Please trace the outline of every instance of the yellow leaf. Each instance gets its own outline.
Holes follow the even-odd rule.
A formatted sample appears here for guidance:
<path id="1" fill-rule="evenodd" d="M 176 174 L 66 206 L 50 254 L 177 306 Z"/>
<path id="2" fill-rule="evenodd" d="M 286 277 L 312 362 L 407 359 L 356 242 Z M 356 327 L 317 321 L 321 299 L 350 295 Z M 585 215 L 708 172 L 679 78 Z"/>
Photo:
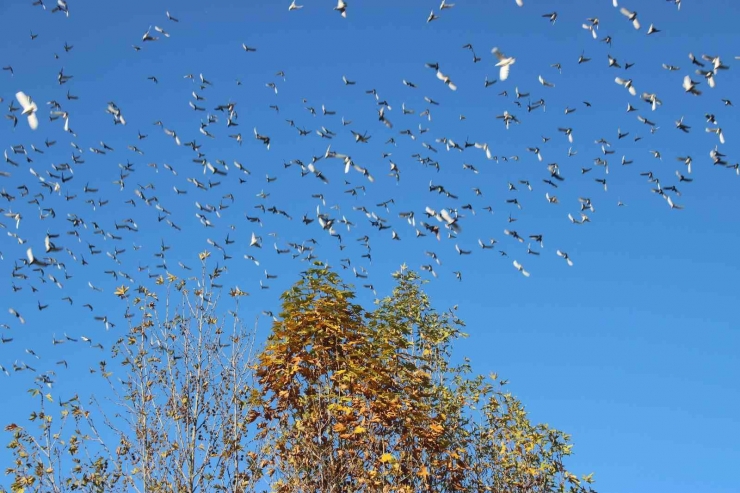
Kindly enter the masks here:
<path id="1" fill-rule="evenodd" d="M 129 289 L 128 286 L 122 285 L 118 287 L 117 287 L 115 291 L 114 292 L 115 295 L 121 298 L 127 297 L 126 296 Z"/>
<path id="2" fill-rule="evenodd" d="M 367 431 L 364 427 L 360 426 L 358 426 L 354 428 L 353 433 L 356 434 L 361 434 L 366 432 Z"/>
<path id="3" fill-rule="evenodd" d="M 394 456 L 392 454 L 388 453 L 384 453 L 381 457 L 380 459 L 381 463 L 395 462 L 396 460 Z"/>

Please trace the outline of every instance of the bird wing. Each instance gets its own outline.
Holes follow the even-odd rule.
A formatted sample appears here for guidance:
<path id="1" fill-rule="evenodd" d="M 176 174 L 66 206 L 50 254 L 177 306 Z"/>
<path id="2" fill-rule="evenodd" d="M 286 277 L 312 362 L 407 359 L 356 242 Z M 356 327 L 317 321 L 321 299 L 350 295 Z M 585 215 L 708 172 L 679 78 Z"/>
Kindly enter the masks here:
<path id="1" fill-rule="evenodd" d="M 510 68 L 509 65 L 502 65 L 500 69 L 499 78 L 501 81 L 505 81 L 508 77 Z"/>
<path id="2" fill-rule="evenodd" d="M 35 112 L 28 114 L 28 123 L 30 127 L 32 130 L 36 130 L 38 127 L 38 119 L 35 113 Z"/>

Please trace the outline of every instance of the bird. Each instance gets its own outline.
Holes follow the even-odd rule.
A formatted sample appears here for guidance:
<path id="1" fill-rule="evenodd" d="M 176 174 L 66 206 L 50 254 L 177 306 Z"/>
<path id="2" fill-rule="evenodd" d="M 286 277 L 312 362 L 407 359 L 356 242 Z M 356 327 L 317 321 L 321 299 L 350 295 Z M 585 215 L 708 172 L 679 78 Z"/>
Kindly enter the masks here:
<path id="1" fill-rule="evenodd" d="M 632 22 L 633 27 L 637 30 L 641 29 L 640 28 L 640 24 L 637 18 L 637 12 L 633 12 L 623 7 L 619 10 L 628 20 Z"/>
<path id="2" fill-rule="evenodd" d="M 547 13 L 542 15 L 542 17 L 547 18 L 550 22 L 550 23 L 554 25 L 558 17 L 558 16 L 557 12 L 550 12 L 552 13 Z"/>
<path id="3" fill-rule="evenodd" d="M 698 96 L 702 94 L 696 87 L 699 83 L 692 80 L 690 76 L 686 75 L 683 80 L 683 84 L 682 85 L 685 91 L 686 92 Z"/>
<path id="4" fill-rule="evenodd" d="M 496 46 L 491 51 L 493 55 L 497 57 L 498 61 L 495 66 L 500 67 L 499 74 L 499 80 L 504 81 L 508 78 L 511 65 L 513 65 L 517 60 L 513 57 L 508 57 L 501 52 Z"/>
<path id="5" fill-rule="evenodd" d="M 513 260 L 513 265 L 522 275 L 526 277 L 530 277 L 530 273 L 524 269 L 524 268 L 517 260 Z"/>
<path id="6" fill-rule="evenodd" d="M 538 79 L 541 85 L 552 88 L 555 87 L 555 84 L 547 81 L 540 75 L 539 74 Z"/>
<path id="7" fill-rule="evenodd" d="M 630 79 L 623 79 L 619 77 L 616 77 L 615 80 L 616 83 L 625 87 L 631 95 L 635 96 L 638 93 L 632 84 L 632 80 Z"/>
<path id="8" fill-rule="evenodd" d="M 445 83 L 451 90 L 455 91 L 457 90 L 457 86 L 451 81 L 450 77 L 437 70 L 436 74 L 437 78 Z"/>
<path id="9" fill-rule="evenodd" d="M 574 265 L 568 254 L 557 249 L 556 253 L 557 255 L 565 260 L 568 265 L 572 267 Z"/>
<path id="10" fill-rule="evenodd" d="M 725 138 L 721 128 L 719 127 L 710 127 L 706 128 L 706 133 L 715 133 L 718 137 L 719 140 L 721 144 L 725 144 Z"/>
<path id="11" fill-rule="evenodd" d="M 16 98 L 21 106 L 22 110 L 22 115 L 26 116 L 28 123 L 29 127 L 33 130 L 37 129 L 39 124 L 38 119 L 36 115 L 37 110 L 37 106 L 28 95 L 21 91 L 16 93 Z"/>
<path id="12" fill-rule="evenodd" d="M 347 16 L 346 10 L 347 6 L 346 2 L 343 0 L 337 0 L 337 4 L 334 8 L 335 11 L 338 11 L 343 18 L 346 18 Z"/>

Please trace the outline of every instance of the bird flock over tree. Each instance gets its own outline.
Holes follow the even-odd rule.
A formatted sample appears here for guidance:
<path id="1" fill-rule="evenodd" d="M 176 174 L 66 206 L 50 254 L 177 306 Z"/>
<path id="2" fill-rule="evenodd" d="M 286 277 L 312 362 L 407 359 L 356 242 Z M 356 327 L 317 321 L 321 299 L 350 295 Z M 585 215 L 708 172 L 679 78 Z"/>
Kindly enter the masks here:
<path id="1" fill-rule="evenodd" d="M 189 277 L 198 263 L 195 254 L 216 264 L 211 276 L 231 291 L 258 293 L 272 288 L 278 266 L 294 265 L 297 272 L 319 258 L 348 271 L 362 287 L 374 293 L 373 277 L 389 273 L 372 271 L 373 258 L 394 256 L 396 242 L 410 243 L 419 256 L 396 260 L 413 264 L 428 277 L 457 282 L 466 278 L 456 261 L 474 255 L 480 265 L 506 263 L 505 275 L 536 278 L 538 258 L 549 258 L 565 268 L 579 265 L 566 243 L 550 246 L 529 209 L 536 201 L 558 210 L 557 229 L 588 228 L 601 208 L 618 212 L 625 204 L 612 186 L 612 175 L 622 175 L 673 211 L 683 209 L 682 192 L 691 190 L 692 167 L 710 165 L 722 178 L 740 176 L 740 164 L 722 150 L 727 141 L 721 125 L 732 117 L 731 85 L 722 84 L 733 54 L 705 53 L 667 53 L 665 62 L 653 68 L 670 74 L 673 85 L 659 88 L 619 51 L 619 36 L 643 36 L 645 46 L 662 35 L 659 19 L 644 19 L 634 10 L 641 2 L 614 0 L 610 18 L 587 17 L 569 25 L 555 12 L 536 12 L 529 2 L 515 0 L 505 15 L 530 15 L 534 29 L 560 29 L 563 36 L 583 36 L 584 52 L 563 55 L 569 59 L 544 61 L 502 38 L 483 49 L 455 38 L 470 73 L 435 61 L 418 60 L 418 80 L 393 72 L 378 74 L 378 80 L 356 80 L 348 73 L 319 82 L 347 104 L 336 108 L 317 99 L 288 100 L 283 88 L 292 84 L 290 67 L 276 67 L 256 98 L 245 96 L 242 79 L 215 80 L 206 73 L 156 74 L 139 71 L 136 62 L 165 51 L 199 21 L 166 11 L 123 42 L 133 58 L 128 71 L 138 80 L 181 96 L 182 106 L 190 108 L 190 120 L 172 119 L 162 112 L 131 111 L 122 101 L 135 101 L 135 95 L 109 93 L 104 102 L 77 92 L 79 85 L 95 84 L 70 69 L 86 47 L 65 42 L 37 63 L 55 72 L 29 89 L 15 86 L 25 75 L 8 59 L 0 74 L 0 101 L 4 108 L 1 136 L 4 159 L 0 168 L 0 265 L 6 278 L 0 343 L 0 372 L 8 376 L 28 372 L 52 386 L 60 369 L 73 364 L 57 346 L 75 344 L 105 349 L 95 330 L 112 331 L 131 313 L 105 313 L 110 297 L 123 296 L 145 283 L 160 283 L 172 276 Z M 548 107 L 548 95 L 572 91 L 558 79 L 575 69 L 606 73 L 623 89 L 620 111 L 597 129 L 604 137 L 588 141 L 582 136 L 595 132 L 570 120 L 605 105 L 605 101 L 581 101 L 575 89 L 567 108 Z M 493 110 L 486 126 L 519 134 L 521 154 L 503 156 L 495 139 L 471 140 L 457 129 L 468 122 L 463 113 L 452 121 L 437 116 L 453 94 L 481 90 Z M 48 348 L 16 347 L 17 332 L 45 310 L 79 321 L 79 334 L 52 334 Z M 51 34 L 34 29 L 37 16 L 56 16 L 57 37 L 65 36 L 65 21 L 86 5 L 72 0 L 29 0 L 26 22 L 32 44 Z M 328 22 L 356 22 L 353 1 L 297 3 L 293 0 L 284 15 L 297 16 L 320 9 Z M 697 158 L 649 145 L 656 132 L 677 132 L 706 146 L 707 156 Z M 663 108 L 662 93 L 707 100 L 708 113 L 683 115 L 680 107 Z M 467 5 L 442 1 L 425 19 L 430 30 Z M 559 123 L 546 135 L 524 135 L 528 122 L 556 112 Z M 233 47 L 233 56 L 259 57 L 260 45 L 246 41 Z M 388 83 L 397 84 L 406 96 L 390 101 L 373 87 Z M 630 155 L 621 144 L 630 140 L 650 148 L 643 156 Z M 151 147 L 191 159 L 151 160 Z M 438 178 L 452 172 L 467 189 L 455 189 Z M 99 123 L 77 134 L 77 122 L 93 118 Z M 568 147 L 567 153 L 554 153 L 556 139 Z M 259 106 L 265 121 L 256 121 L 250 113 Z M 276 149 L 293 157 L 283 160 L 272 158 Z M 419 7 L 419 23 L 423 25 L 426 8 Z M 426 95 L 444 85 L 439 97 Z M 680 10 L 681 0 L 666 0 Z M 656 171 L 643 166 L 654 159 Z M 535 60 L 538 71 L 526 73 Z M 478 77 L 481 66 L 491 73 Z"/>

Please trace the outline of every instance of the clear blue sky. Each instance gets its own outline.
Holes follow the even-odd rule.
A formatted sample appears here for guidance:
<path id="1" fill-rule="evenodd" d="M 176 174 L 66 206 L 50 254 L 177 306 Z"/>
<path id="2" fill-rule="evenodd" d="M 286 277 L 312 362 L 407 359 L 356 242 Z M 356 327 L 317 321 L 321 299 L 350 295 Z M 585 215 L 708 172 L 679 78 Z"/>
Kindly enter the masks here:
<path id="1" fill-rule="evenodd" d="M 0 120 L 0 143 L 18 167 L 0 161 L 0 187 L 16 198 L 0 207 L 22 215 L 20 227 L 3 215 L 0 322 L 11 325 L 0 333 L 14 341 L 0 345 L 0 362 L 13 376 L 0 375 L 6 405 L 0 412 L 1 423 L 24 420 L 31 373 L 11 371 L 14 360 L 58 372 L 54 393 L 63 397 L 76 392 L 105 353 L 74 343 L 51 346 L 52 334 L 87 335 L 109 347 L 119 332 L 106 330 L 92 316 L 106 314 L 123 326 L 112 291 L 121 284 L 103 271 L 124 271 L 142 284 L 160 261 L 153 257 L 164 238 L 169 270 L 181 276 L 178 260 L 194 267 L 209 238 L 221 244 L 230 233 L 228 273 L 223 283 L 249 291 L 252 312 L 278 308 L 278 296 L 307 264 L 275 253 L 273 233 L 280 248 L 315 237 L 317 256 L 339 268 L 341 257 L 369 271 L 368 281 L 343 271 L 369 305 L 374 295 L 360 285 L 371 282 L 382 297 L 393 285 L 389 274 L 405 262 L 414 269 L 433 262 L 439 277 L 427 286 L 439 309 L 458 304 L 471 337 L 457 345 L 457 356 L 469 356 L 480 373 L 498 372 L 527 406 L 533 418 L 572 433 L 575 449 L 569 464 L 577 473 L 594 472 L 599 491 L 737 492 L 738 433 L 738 265 L 740 177 L 731 169 L 713 165 L 709 153 L 719 142 L 703 115 L 713 113 L 727 140 L 718 149 L 736 164 L 740 131 L 736 109 L 721 99 L 740 100 L 738 17 L 740 6 L 735 0 L 683 0 L 681 11 L 665 0 L 620 0 L 623 7 L 639 10 L 640 31 L 607 0 L 534 1 L 519 9 L 513 0 L 462 0 L 440 14 L 437 1 L 349 1 L 346 20 L 333 11 L 334 2 L 305 0 L 304 9 L 288 12 L 289 1 L 251 2 L 69 2 L 70 17 L 23 2 L 1 2 L 0 65 L 14 68 L 0 73 L 3 114 L 19 89 L 38 103 L 40 128 L 32 133 L 25 121 Z M 29 280 L 9 279 L 30 244 L 41 257 L 46 230 L 62 235 L 54 241 L 77 254 L 77 263 L 65 251 L 54 255 L 68 266 L 63 291 L 25 267 Z M 459 208 L 462 231 L 456 239 L 415 238 L 415 230 L 397 213 L 414 210 L 418 225 L 425 209 Z M 329 185 L 282 163 L 323 154 L 328 143 L 374 175 L 374 184 L 336 160 L 317 162 Z M 195 138 L 209 162 L 221 159 L 230 165 L 227 177 L 205 176 L 191 149 L 178 145 L 153 123 L 159 119 L 185 142 Z M 299 222 L 304 213 L 315 219 L 318 193 L 325 194 L 321 211 L 356 224 L 351 231 L 338 224 L 346 250 L 317 225 Z M 74 166 L 74 179 L 64 184 L 61 197 L 43 190 L 28 168 L 43 174 L 64 161 Z M 235 101 L 239 127 L 226 128 L 225 115 L 207 128 L 214 140 L 198 132 L 206 113 L 191 110 L 189 100 L 208 109 Z M 719 55 L 731 70 L 721 71 L 712 90 L 688 59 L 688 53 Z M 446 137 L 457 142 L 488 142 L 493 155 L 521 158 L 489 162 L 482 150 L 449 151 L 434 139 Z M 220 217 L 207 213 L 215 228 L 201 226 L 194 203 L 215 205 L 229 192 L 237 199 Z M 146 184 L 145 197 L 155 196 L 183 231 L 169 229 L 133 192 Z M 492 47 L 516 58 L 508 79 L 485 89 L 484 78 L 498 79 Z M 677 185 L 681 195 L 667 192 L 684 210 L 672 210 L 641 174 L 650 170 L 663 186 Z M 507 228 L 526 235 L 544 234 L 544 250 L 532 241 L 536 256 L 502 231 Z M 586 225 L 571 224 L 566 215 L 579 216 L 578 197 L 590 197 L 595 210 Z M 62 120 L 48 121 L 49 100 L 60 102 L 77 137 L 64 132 Z M 387 220 L 393 228 L 378 232 L 354 206 L 364 206 Z M 378 122 L 376 101 L 369 88 L 389 103 L 390 130 Z M 544 183 L 548 164 L 557 162 L 565 180 L 555 189 Z M 453 93 L 424 63 L 436 61 L 459 88 Z M 78 243 L 64 217 L 73 212 L 87 221 Z M 105 109 L 111 100 L 121 108 L 128 125 L 115 127 Z M 580 27 L 590 17 L 599 17 L 598 39 L 613 37 L 611 48 Z M 693 156 L 692 183 L 678 182 L 675 171 L 690 176 L 676 156 Z M 123 192 L 117 184 L 120 162 L 135 164 Z M 683 76 L 702 81 L 699 98 L 683 92 Z M 28 201 L 44 192 L 41 207 L 54 207 L 56 218 L 39 219 L 39 206 Z M 210 191 L 199 191 L 185 179 L 222 181 Z M 496 117 L 507 110 L 521 120 L 507 131 Z M 214 85 L 204 90 L 183 75 L 201 73 Z M 654 112 L 638 95 L 655 92 L 662 103 Z M 92 222 L 124 239 L 117 242 L 94 234 Z M 455 200 L 429 191 L 430 180 L 460 197 Z M 418 153 L 438 161 L 440 170 L 422 166 L 412 155 Z M 127 217 L 137 221 L 139 233 L 114 229 Z M 638 98 L 613 81 L 616 76 L 633 80 Z M 254 209 L 259 204 L 287 211 L 293 220 Z M 72 141 L 83 149 L 84 164 L 72 164 Z M 90 152 L 101 140 L 116 150 L 103 156 Z M 356 238 L 370 235 L 371 264 Z M 271 138 L 270 150 L 252 136 L 254 127 Z M 252 231 L 264 238 L 262 250 L 248 247 Z M 241 185 L 235 159 L 253 172 Z M 389 158 L 402 170 L 400 182 L 389 176 Z M 330 141 L 315 134 L 321 125 L 338 134 Z M 350 130 L 372 136 L 368 144 L 355 143 Z M 527 113 L 526 104 L 543 98 L 547 107 Z M 498 239 L 495 250 L 481 250 L 476 241 Z M 527 280 L 511 266 L 519 260 L 532 275 Z M 74 78 L 60 86 L 56 78 L 61 68 Z M 682 116 L 691 133 L 681 133 L 673 123 Z M 599 157 L 609 160 L 609 175 L 592 161 Z M 118 265 L 104 253 L 124 248 Z M 615 154 L 603 155 L 600 138 L 608 140 Z M 515 106 L 515 87 L 531 96 Z M 555 255 L 557 248 L 570 254 L 574 267 Z M 159 41 L 141 42 L 150 25 Z M 303 138 L 285 120 L 312 131 Z M 23 144 L 33 163 L 10 148 Z M 6 311 L 12 307 L 25 317 L 25 326 Z M 246 221 L 244 215 L 263 217 L 262 227 Z M 557 127 L 573 128 L 573 145 Z M 638 114 L 655 123 L 656 131 L 636 120 Z M 435 251 L 443 265 L 437 266 L 424 252 Z M 53 364 L 63 357 L 71 363 L 68 371 Z M 622 69 L 608 67 L 607 54 L 616 58 Z M 472 42 L 480 63 L 462 46 Z M 110 201 L 94 210 L 88 199 Z M 541 15 L 558 12 L 554 26 Z M 245 253 L 258 257 L 259 267 L 242 257 Z M 391 198 L 390 212 L 375 205 Z M 227 136 L 242 132 L 243 146 Z M 540 147 L 541 162 L 526 147 Z M 344 191 L 364 184 L 356 197 Z M 548 203 L 544 193 L 557 196 L 559 204 Z M 441 18 L 426 24 L 431 9 Z M 91 256 L 86 241 L 103 253 Z M 647 37 L 651 22 L 661 31 Z M 403 116 L 402 103 L 417 113 Z M 432 121 L 418 115 L 430 107 Z M 457 255 L 455 243 L 472 255 Z M 337 115 L 321 115 L 322 104 Z M 280 277 L 266 281 L 264 269 Z M 517 197 L 523 209 L 505 202 Z M 398 132 L 410 128 L 417 140 Z M 607 192 L 595 179 L 607 178 Z M 207 100 L 194 102 L 193 90 Z M 538 75 L 556 87 L 540 85 Z M 160 25 L 171 37 L 154 32 Z M 242 42 L 258 51 L 245 53 Z M 47 150 L 44 139 L 58 141 Z M 32 347 L 40 359 L 23 352 Z M 168 21 L 166 9 L 180 22 Z M 622 155 L 634 164 L 621 166 Z"/>

